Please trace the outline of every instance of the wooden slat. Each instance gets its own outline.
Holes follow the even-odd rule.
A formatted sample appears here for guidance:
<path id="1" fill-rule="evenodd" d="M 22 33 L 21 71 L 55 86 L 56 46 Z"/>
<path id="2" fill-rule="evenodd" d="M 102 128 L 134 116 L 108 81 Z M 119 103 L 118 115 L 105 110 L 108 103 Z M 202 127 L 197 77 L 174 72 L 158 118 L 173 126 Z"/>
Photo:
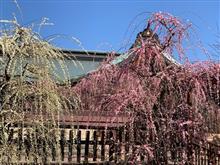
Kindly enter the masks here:
<path id="1" fill-rule="evenodd" d="M 64 129 L 61 130 L 60 139 L 60 148 L 61 156 L 61 160 L 64 161 L 65 149 L 65 133 Z"/>
<path id="2" fill-rule="evenodd" d="M 90 138 L 89 140 L 90 136 L 90 131 L 86 131 L 86 139 L 85 150 L 85 154 L 84 159 L 85 157 L 85 163 L 88 163 L 88 159 L 89 149 L 89 142 Z"/>
<path id="3" fill-rule="evenodd" d="M 26 158 L 29 159 L 29 154 L 31 150 L 32 146 L 31 141 L 31 136 L 29 130 L 27 133 L 27 136 L 25 140 L 24 141 L 25 150 Z"/>
<path id="4" fill-rule="evenodd" d="M 47 144 L 46 139 L 41 138 L 42 142 L 42 158 L 43 164 L 46 164 L 48 155 L 47 152 Z"/>
<path id="5" fill-rule="evenodd" d="M 18 157 L 20 161 L 21 159 L 21 154 L 22 150 L 23 146 L 22 148 L 23 144 L 23 141 L 22 143 L 23 139 L 23 138 L 22 134 L 23 130 L 24 129 L 20 128 L 18 130 L 18 149 L 17 147 L 18 153 Z"/>
<path id="6" fill-rule="evenodd" d="M 37 129 L 36 131 L 31 133 L 31 137 L 33 145 L 33 149 L 34 153 L 37 153 Z M 34 154 L 33 157 L 33 161 L 36 162 L 37 162 L 37 154 Z"/>
<path id="7" fill-rule="evenodd" d="M 108 139 L 109 143 L 108 141 L 109 145 L 109 161 L 113 161 L 114 148 L 114 144 L 113 133 L 110 129 L 108 132 Z"/>
<path id="8" fill-rule="evenodd" d="M 199 157 L 200 149 L 197 145 L 195 148 L 195 163 L 198 165 L 199 165 Z"/>
<path id="9" fill-rule="evenodd" d="M 105 159 L 105 131 L 102 131 L 101 138 L 101 161 L 104 161 Z"/>
<path id="10" fill-rule="evenodd" d="M 81 159 L 81 130 L 78 130 L 77 135 L 77 142 L 76 140 L 77 146 L 77 163 L 80 163 Z"/>
<path id="11" fill-rule="evenodd" d="M 0 145 L 2 145 L 4 141 L 4 133 L 3 128 L 0 128 Z"/>
<path id="12" fill-rule="evenodd" d="M 56 143 L 57 143 L 55 135 L 55 131 L 52 131 L 50 145 L 51 151 L 52 161 L 56 161 L 56 156 L 57 158 L 56 151 Z"/>
<path id="13" fill-rule="evenodd" d="M 116 150 L 116 162 L 119 162 L 121 159 L 121 153 L 122 149 L 121 151 L 122 147 L 122 139 L 124 132 L 122 128 L 118 128 L 116 134 L 116 143 L 117 141 Z"/>
<path id="14" fill-rule="evenodd" d="M 71 129 L 69 132 L 69 137 L 68 150 L 68 161 L 71 162 L 72 161 L 73 149 L 73 132 Z"/>
<path id="15" fill-rule="evenodd" d="M 93 144 L 94 142 L 93 147 L 93 161 L 96 161 L 97 159 L 97 131 L 94 131 L 93 136 Z"/>
<path id="16" fill-rule="evenodd" d="M 126 128 L 125 135 L 125 159 L 126 161 L 128 159 L 128 155 L 127 155 L 129 152 L 130 143 L 129 145 L 130 137 L 129 132 Z"/>

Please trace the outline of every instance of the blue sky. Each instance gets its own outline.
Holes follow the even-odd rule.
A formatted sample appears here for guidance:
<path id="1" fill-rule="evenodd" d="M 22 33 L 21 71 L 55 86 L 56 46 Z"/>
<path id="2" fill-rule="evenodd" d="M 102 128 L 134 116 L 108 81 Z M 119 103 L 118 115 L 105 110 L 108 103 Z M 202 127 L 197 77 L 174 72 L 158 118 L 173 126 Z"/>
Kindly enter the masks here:
<path id="1" fill-rule="evenodd" d="M 104 0 L 100 1 L 76 0 L 17 0 L 23 14 L 21 14 L 12 0 L 0 0 L 0 19 L 13 19 L 13 12 L 22 25 L 29 25 L 33 23 L 39 24 L 40 20 L 44 17 L 50 18 L 49 22 L 55 23 L 53 26 L 46 26 L 41 29 L 41 35 L 45 38 L 59 34 L 68 38 L 73 37 L 79 39 L 82 45 L 71 39 L 61 38 L 55 40 L 55 44 L 61 47 L 69 49 L 82 49 L 81 45 L 87 50 L 110 51 L 120 51 L 122 52 L 129 48 L 129 41 L 131 44 L 138 32 L 143 29 L 150 12 L 155 12 L 159 11 L 168 12 L 185 20 L 189 19 L 193 24 L 192 45 L 197 45 L 198 39 L 201 40 L 206 49 L 212 51 L 209 45 L 217 42 L 220 29 L 220 0 L 178 0 L 169 1 L 167 0 L 147 0 L 143 1 L 129 0 L 125 1 L 121 0 Z M 207 58 L 199 49 L 195 47 L 189 51 L 189 55 L 192 60 L 200 59 L 204 60 Z M 217 59 L 220 57 L 216 56 L 213 58 Z"/>

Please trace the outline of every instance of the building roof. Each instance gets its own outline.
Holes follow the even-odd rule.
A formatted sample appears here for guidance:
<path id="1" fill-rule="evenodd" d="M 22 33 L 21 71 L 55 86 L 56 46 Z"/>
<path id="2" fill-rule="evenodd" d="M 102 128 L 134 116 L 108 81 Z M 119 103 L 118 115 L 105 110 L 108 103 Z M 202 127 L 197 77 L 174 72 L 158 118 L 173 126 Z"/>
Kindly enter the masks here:
<path id="1" fill-rule="evenodd" d="M 93 51 L 88 51 L 84 50 L 86 51 L 80 50 L 71 50 L 63 49 L 62 52 L 63 53 L 67 56 L 66 57 L 79 60 L 81 61 L 81 60 L 85 61 L 83 60 L 90 61 L 102 61 L 107 58 L 106 57 L 112 53 L 113 52 L 109 52 Z M 114 53 L 115 56 L 119 56 L 121 54 L 119 53 Z"/>
<path id="2" fill-rule="evenodd" d="M 62 53 L 64 54 L 66 60 L 72 60 L 77 61 L 77 62 L 79 65 L 69 62 L 66 63 L 68 68 L 72 68 L 73 69 L 69 70 L 70 74 L 70 78 L 72 83 L 74 84 L 79 80 L 84 77 L 88 74 L 97 70 L 97 69 L 100 65 L 100 63 L 106 59 L 109 54 L 110 56 L 111 52 L 92 51 L 80 50 L 74 50 L 62 49 L 61 52 Z M 130 50 L 126 52 L 121 54 L 119 53 L 114 53 L 114 54 L 116 57 L 111 62 L 112 65 L 116 65 L 122 62 L 128 58 L 129 57 L 133 55 L 133 51 L 130 51 Z M 163 55 L 167 61 L 168 61 L 177 65 L 181 65 L 167 53 L 163 53 Z M 2 53 L 2 52 L 0 49 L 0 58 Z"/>

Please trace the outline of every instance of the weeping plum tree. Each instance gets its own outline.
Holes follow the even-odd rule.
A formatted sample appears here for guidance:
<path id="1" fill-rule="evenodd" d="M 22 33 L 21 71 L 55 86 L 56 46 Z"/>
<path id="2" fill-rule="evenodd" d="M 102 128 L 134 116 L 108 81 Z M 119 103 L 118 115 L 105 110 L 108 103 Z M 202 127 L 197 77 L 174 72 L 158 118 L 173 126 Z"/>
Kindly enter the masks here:
<path id="1" fill-rule="evenodd" d="M 62 72 L 64 81 L 67 81 L 67 86 L 64 88 L 68 88 L 68 71 L 64 61 L 65 56 L 62 51 L 52 45 L 47 41 L 43 40 L 38 34 L 33 32 L 32 28 L 20 26 L 16 21 L 6 21 L 4 20 L 1 22 L 9 24 L 6 29 L 1 29 L 0 34 L 1 73 L 0 90 L 0 164 L 11 163 L 15 163 L 19 161 L 21 157 L 19 156 L 24 154 L 33 158 L 35 163 L 43 162 L 47 157 L 51 155 L 51 146 L 56 149 L 56 132 L 59 131 L 59 115 L 70 108 L 74 103 L 75 96 L 71 94 L 71 105 L 68 98 L 60 92 L 60 88 L 57 83 L 60 77 L 57 73 L 57 66 Z M 15 127 L 15 125 L 19 126 L 21 135 L 25 137 L 25 142 L 19 143 L 19 129 L 17 134 L 15 129 L 15 136 L 11 137 L 14 133 L 9 129 Z M 12 138 L 17 138 L 19 147 L 14 147 Z"/>
<path id="2" fill-rule="evenodd" d="M 219 91 L 220 65 L 214 62 L 200 63 L 196 63 L 192 64 L 184 61 L 180 64 L 173 60 L 174 52 L 182 59 L 186 59 L 183 46 L 184 39 L 189 36 L 188 31 L 191 24 L 186 24 L 176 17 L 166 13 L 155 13 L 149 19 L 145 30 L 141 33 L 139 33 L 137 39 L 130 49 L 127 53 L 127 58 L 115 66 L 111 59 L 106 61 L 99 69 L 80 81 L 72 90 L 76 92 L 80 97 L 82 110 L 102 112 L 110 112 L 114 115 L 125 114 L 129 116 L 128 131 L 130 132 L 133 139 L 129 144 L 134 147 L 134 152 L 129 155 L 128 161 L 135 163 L 140 155 L 148 155 L 154 163 L 159 164 L 166 161 L 167 151 L 172 151 L 171 155 L 174 156 L 177 151 L 181 153 L 178 158 L 178 163 L 183 163 L 190 162 L 193 155 L 190 149 L 191 142 L 196 139 L 201 143 L 205 143 L 208 125 L 206 123 L 207 116 L 211 113 L 216 113 L 219 117 Z M 215 121 L 216 125 L 220 121 Z"/>

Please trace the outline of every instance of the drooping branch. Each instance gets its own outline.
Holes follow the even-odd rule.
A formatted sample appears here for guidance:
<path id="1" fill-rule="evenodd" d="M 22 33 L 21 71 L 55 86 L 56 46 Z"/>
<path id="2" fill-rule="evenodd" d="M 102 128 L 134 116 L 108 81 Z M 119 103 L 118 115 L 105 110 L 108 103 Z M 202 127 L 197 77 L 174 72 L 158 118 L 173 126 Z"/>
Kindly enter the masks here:
<path id="1" fill-rule="evenodd" d="M 127 114 L 130 118 L 128 124 L 131 132 L 135 130 L 137 138 L 131 145 L 135 148 L 137 143 L 140 147 L 135 149 L 135 153 L 130 155 L 130 159 L 131 163 L 137 161 L 137 155 L 141 153 L 153 156 L 160 154 L 165 160 L 166 150 L 171 149 L 183 153 L 187 153 L 192 139 L 199 139 L 204 143 L 206 136 L 206 119 L 205 112 L 209 113 L 213 112 L 213 106 L 208 106 L 210 97 L 207 93 L 209 86 L 213 89 L 216 89 L 215 84 L 209 82 L 199 76 L 204 73 L 210 76 L 215 74 L 219 75 L 219 65 L 212 64 L 208 69 L 203 69 L 195 64 L 189 65 L 177 65 L 172 59 L 167 62 L 168 58 L 163 53 L 176 48 L 179 56 L 182 56 L 182 43 L 185 35 L 190 25 L 185 25 L 177 18 L 169 14 L 163 13 L 155 13 L 150 18 L 147 26 L 144 30 L 138 34 L 129 56 L 118 65 L 112 65 L 111 62 L 103 64 L 101 68 L 81 80 L 73 89 L 79 96 L 81 100 L 81 110 L 97 111 L 101 114 L 106 111 L 112 113 L 112 115 Z M 188 161 L 186 156 L 182 155 L 180 163 L 184 164 Z M 166 31 L 161 36 L 160 30 Z M 216 106 L 218 107 L 218 100 Z"/>

